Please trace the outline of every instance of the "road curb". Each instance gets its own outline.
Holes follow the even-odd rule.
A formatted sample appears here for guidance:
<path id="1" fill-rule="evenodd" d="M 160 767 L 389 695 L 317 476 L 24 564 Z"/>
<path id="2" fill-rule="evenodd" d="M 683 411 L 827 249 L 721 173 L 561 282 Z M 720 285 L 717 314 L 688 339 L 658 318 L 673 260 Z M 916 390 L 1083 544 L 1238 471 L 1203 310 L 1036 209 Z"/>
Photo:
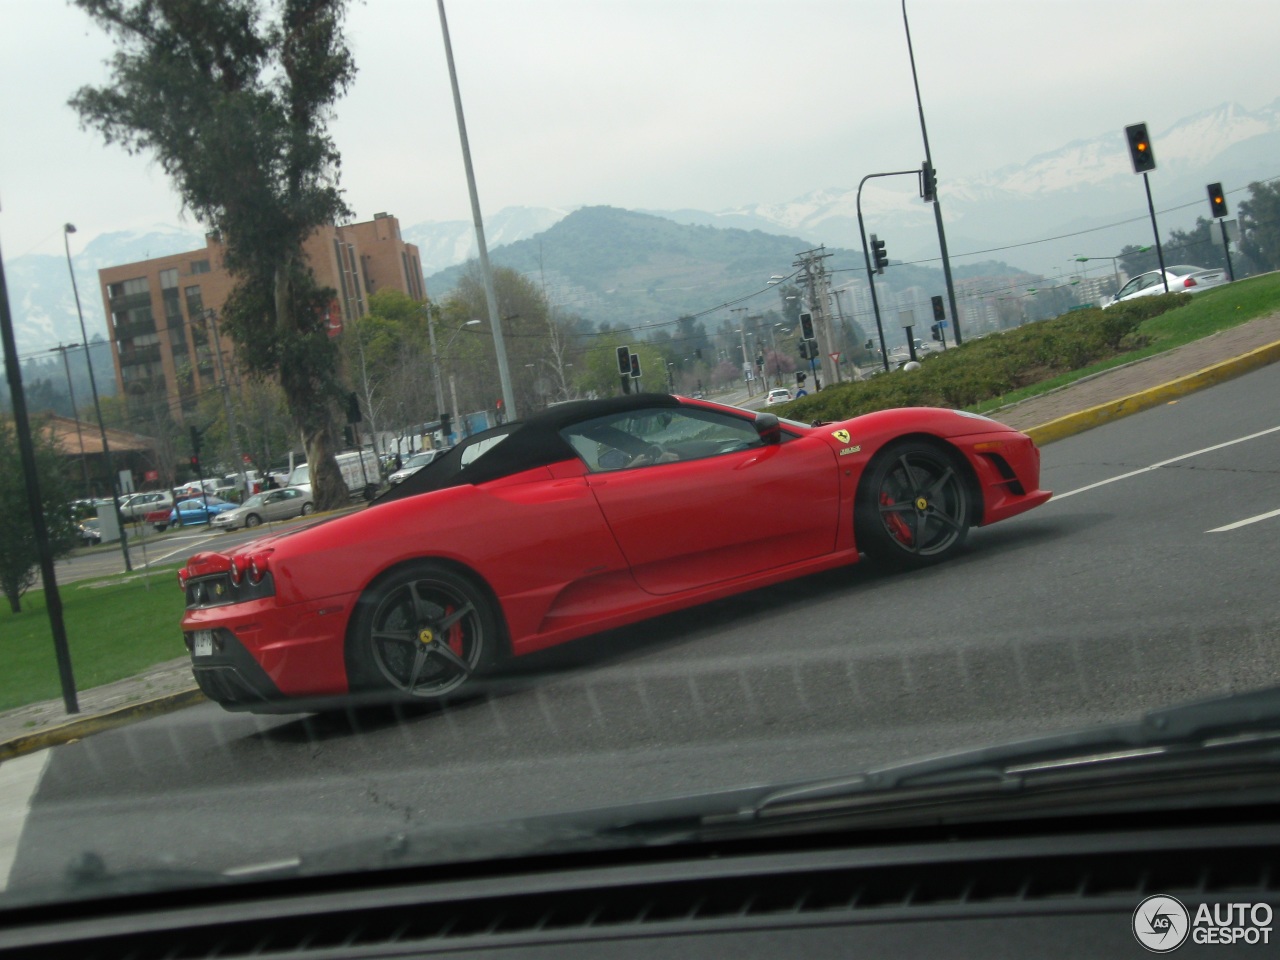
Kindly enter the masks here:
<path id="1" fill-rule="evenodd" d="M 1134 394 L 1061 417 L 1044 424 L 1022 430 L 1039 446 L 1054 442 L 1220 383 L 1280 360 L 1280 340 L 1231 359 L 1217 363 L 1190 374 Z"/>
<path id="2" fill-rule="evenodd" d="M 11 738 L 0 743 L 0 762 L 125 726 L 137 721 L 172 712 L 207 701 L 199 688 L 192 687 L 187 689 L 127 705 L 102 713 L 75 719 L 61 724 Z"/>

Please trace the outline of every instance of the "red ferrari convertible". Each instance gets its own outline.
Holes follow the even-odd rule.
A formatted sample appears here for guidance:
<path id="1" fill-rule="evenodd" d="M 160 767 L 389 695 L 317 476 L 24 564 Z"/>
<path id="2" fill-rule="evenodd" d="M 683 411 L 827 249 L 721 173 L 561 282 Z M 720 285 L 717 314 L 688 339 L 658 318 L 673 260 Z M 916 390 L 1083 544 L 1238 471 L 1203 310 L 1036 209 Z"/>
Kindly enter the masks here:
<path id="1" fill-rule="evenodd" d="M 1052 494 L 1039 488 L 1039 452 L 1029 438 L 987 418 L 949 409 L 897 408 L 842 422 L 811 426 L 704 401 L 659 394 L 566 403 L 468 439 L 360 511 L 254 541 L 227 553 L 196 553 L 179 574 L 187 604 L 182 626 L 198 684 L 210 698 L 233 710 L 288 712 L 351 696 L 417 700 L 446 698 L 505 656 L 522 655 L 589 634 L 859 560 L 861 554 L 906 568 L 939 562 L 959 550 L 970 527 L 993 523 L 1040 505 Z"/>

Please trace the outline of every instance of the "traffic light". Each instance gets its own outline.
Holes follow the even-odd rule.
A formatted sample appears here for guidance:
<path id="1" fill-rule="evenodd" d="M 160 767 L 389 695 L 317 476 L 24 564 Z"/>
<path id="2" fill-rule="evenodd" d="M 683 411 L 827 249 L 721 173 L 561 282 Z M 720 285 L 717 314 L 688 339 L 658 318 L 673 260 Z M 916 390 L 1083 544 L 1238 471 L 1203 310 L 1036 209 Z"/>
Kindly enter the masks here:
<path id="1" fill-rule="evenodd" d="M 621 376 L 631 376 L 631 354 L 629 346 L 621 346 L 616 349 L 617 365 L 618 371 Z"/>
<path id="2" fill-rule="evenodd" d="M 1213 218 L 1223 218 L 1228 216 L 1228 211 L 1221 183 L 1214 183 L 1208 185 L 1207 189 L 1211 208 L 1211 214 Z"/>
<path id="3" fill-rule="evenodd" d="M 363 417 L 361 412 L 357 395 L 353 392 L 350 392 L 346 400 L 346 419 L 348 424 L 362 422 Z"/>
<path id="4" fill-rule="evenodd" d="M 807 374 L 803 371 L 796 371 L 795 375 L 797 384 L 803 384 L 807 378 Z"/>
<path id="5" fill-rule="evenodd" d="M 803 313 L 799 316 L 802 332 L 802 338 L 805 340 L 811 340 L 815 338 L 812 317 L 810 313 Z"/>
<path id="6" fill-rule="evenodd" d="M 798 346 L 800 357 L 803 359 L 810 359 L 810 342 L 807 338 L 800 341 Z"/>
<path id="7" fill-rule="evenodd" d="M 934 320 L 940 322 L 946 318 L 942 295 L 936 295 L 931 298 L 931 302 Z"/>
<path id="8" fill-rule="evenodd" d="M 1156 164 L 1152 147 L 1145 122 L 1128 126 L 1125 130 L 1133 167 L 1135 173 L 1145 173 L 1155 169 Z"/>
<path id="9" fill-rule="evenodd" d="M 926 161 L 922 162 L 921 175 L 921 192 L 924 202 L 929 203 L 935 202 L 937 198 L 936 193 L 936 170 Z"/>
<path id="10" fill-rule="evenodd" d="M 641 378 L 641 369 L 639 355 L 634 353 L 629 355 L 629 374 L 631 378 L 636 379 Z"/>
<path id="11" fill-rule="evenodd" d="M 932 339 L 936 341 L 941 341 L 941 325 L 938 323 L 933 323 L 930 328 Z"/>
<path id="12" fill-rule="evenodd" d="M 192 451 L 192 461 L 193 465 L 198 461 L 198 457 L 201 449 L 201 434 L 197 427 L 193 425 L 189 427 Z"/>
<path id="13" fill-rule="evenodd" d="M 762 354 L 758 354 L 756 360 L 756 365 L 758 370 L 762 370 L 764 366 L 764 357 Z"/>
<path id="14" fill-rule="evenodd" d="M 879 240 L 875 234 L 871 234 L 870 243 L 872 250 L 872 257 L 875 270 L 877 274 L 883 274 L 885 268 L 888 264 L 888 260 L 885 241 Z"/>
<path id="15" fill-rule="evenodd" d="M 440 415 L 440 427 L 441 433 L 445 436 L 452 435 L 453 431 L 452 426 L 452 417 L 450 412 L 442 412 Z"/>

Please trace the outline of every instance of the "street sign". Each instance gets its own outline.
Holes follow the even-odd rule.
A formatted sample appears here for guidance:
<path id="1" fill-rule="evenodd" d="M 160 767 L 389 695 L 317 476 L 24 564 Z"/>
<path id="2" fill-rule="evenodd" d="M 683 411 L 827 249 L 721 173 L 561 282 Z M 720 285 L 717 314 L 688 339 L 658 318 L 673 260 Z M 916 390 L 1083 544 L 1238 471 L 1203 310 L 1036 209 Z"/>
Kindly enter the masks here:
<path id="1" fill-rule="evenodd" d="M 837 352 L 829 354 L 830 359 L 834 362 L 838 364 L 841 353 Z"/>

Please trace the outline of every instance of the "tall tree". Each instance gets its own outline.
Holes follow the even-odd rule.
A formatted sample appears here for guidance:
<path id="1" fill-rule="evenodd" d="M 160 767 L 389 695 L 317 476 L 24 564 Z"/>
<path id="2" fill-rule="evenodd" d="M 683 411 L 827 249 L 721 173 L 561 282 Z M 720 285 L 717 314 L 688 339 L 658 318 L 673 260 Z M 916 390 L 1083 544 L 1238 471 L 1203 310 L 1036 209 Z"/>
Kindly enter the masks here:
<path id="1" fill-rule="evenodd" d="M 1273 181 L 1268 183 L 1257 182 L 1250 184 L 1250 199 L 1241 202 L 1238 206 L 1241 234 L 1239 242 L 1240 249 L 1259 271 L 1268 271 L 1280 268 L 1280 182 Z"/>
<path id="2" fill-rule="evenodd" d="M 23 470 L 10 467 L 0 471 L 0 588 L 14 613 L 20 612 L 22 596 L 35 581 L 40 560 L 33 526 L 27 506 L 27 495 Z M 68 468 L 67 460 L 57 448 L 50 433 L 34 425 L 32 435 L 37 473 L 50 545 L 55 557 L 65 555 L 75 545 L 75 531 L 68 503 L 74 495 L 71 486 L 76 473 Z M 12 420 L 0 419 L 0 464 L 17 465 L 20 459 L 16 432 Z"/>
<path id="3" fill-rule="evenodd" d="M 341 160 L 326 130 L 335 102 L 347 89 L 356 71 L 341 30 L 347 0 L 74 0 L 117 41 L 109 86 L 81 88 L 71 100 L 83 123 L 133 153 L 153 153 L 195 218 L 225 240 L 225 264 L 238 284 L 224 307 L 223 327 L 238 344 L 241 362 L 252 370 L 277 375 L 308 456 L 317 506 L 326 508 L 346 500 L 346 488 L 335 462 L 335 403 L 339 396 L 336 350 L 327 333 L 327 309 L 335 294 L 318 286 L 303 254 L 303 243 L 317 228 L 350 214 L 336 183 Z"/>

